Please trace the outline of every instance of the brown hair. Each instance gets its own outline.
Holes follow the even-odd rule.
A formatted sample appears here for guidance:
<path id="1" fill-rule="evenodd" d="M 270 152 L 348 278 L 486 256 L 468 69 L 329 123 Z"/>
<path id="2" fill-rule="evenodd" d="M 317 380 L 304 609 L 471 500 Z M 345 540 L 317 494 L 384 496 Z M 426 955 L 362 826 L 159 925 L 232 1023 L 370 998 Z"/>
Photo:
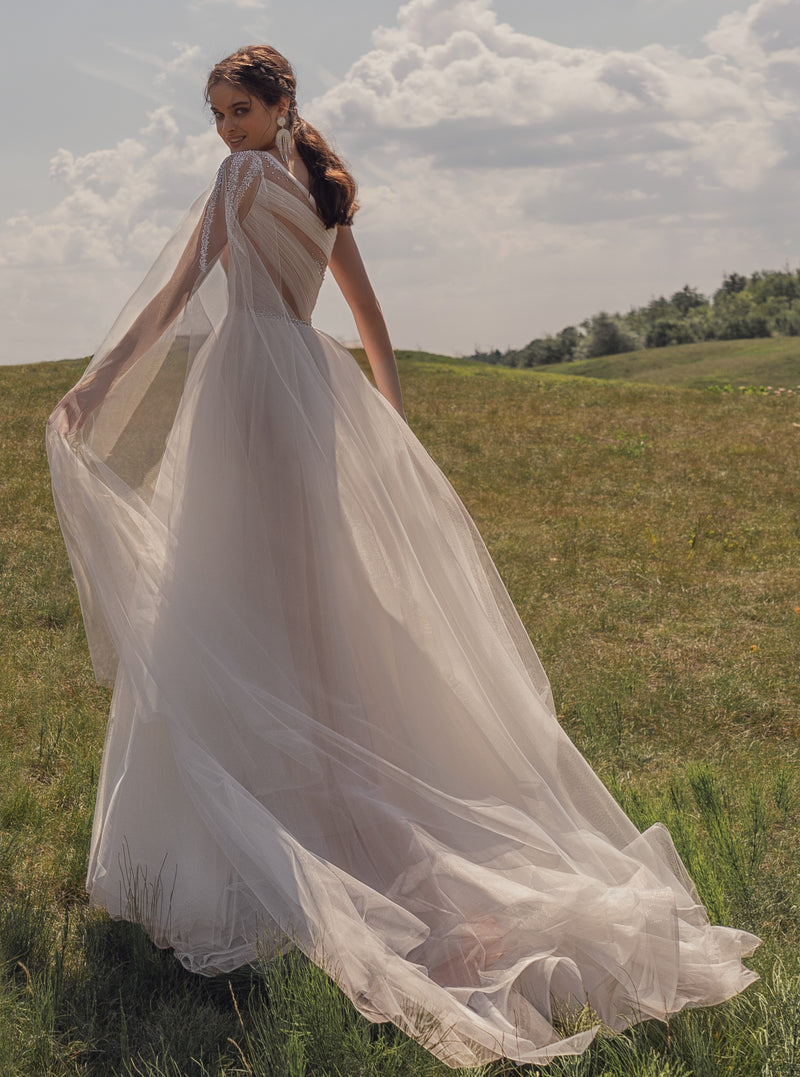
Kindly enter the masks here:
<path id="1" fill-rule="evenodd" d="M 241 48 L 215 65 L 208 77 L 205 94 L 208 103 L 212 88 L 223 81 L 242 88 L 270 108 L 279 104 L 284 97 L 289 97 L 288 124 L 298 153 L 309 171 L 311 193 L 314 197 L 319 214 L 328 229 L 337 224 L 349 225 L 358 207 L 355 181 L 343 162 L 314 127 L 298 115 L 295 96 L 296 84 L 294 72 L 289 62 L 273 47 L 262 45 Z"/>

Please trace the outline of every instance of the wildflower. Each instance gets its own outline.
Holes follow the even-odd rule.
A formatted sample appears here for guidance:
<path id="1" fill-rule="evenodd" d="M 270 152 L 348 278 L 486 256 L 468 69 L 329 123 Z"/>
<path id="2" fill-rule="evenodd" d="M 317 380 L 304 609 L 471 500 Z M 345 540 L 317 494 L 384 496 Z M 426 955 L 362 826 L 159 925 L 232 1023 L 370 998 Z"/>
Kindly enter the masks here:
<path id="1" fill-rule="evenodd" d="M 759 646 L 754 644 L 750 648 L 751 652 L 758 652 L 759 650 Z"/>

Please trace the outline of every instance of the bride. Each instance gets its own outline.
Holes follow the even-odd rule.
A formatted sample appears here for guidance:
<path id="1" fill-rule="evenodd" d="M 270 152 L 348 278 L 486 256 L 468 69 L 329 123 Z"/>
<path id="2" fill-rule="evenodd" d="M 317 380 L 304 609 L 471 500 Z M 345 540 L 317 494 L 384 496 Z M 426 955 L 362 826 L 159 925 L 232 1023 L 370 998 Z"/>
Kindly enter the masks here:
<path id="1" fill-rule="evenodd" d="M 293 70 L 276 50 L 261 46 L 242 49 L 212 69 L 206 91 L 219 134 L 231 150 L 210 190 L 197 201 L 79 381 L 49 418 L 48 447 L 56 504 L 78 586 L 95 675 L 114 689 L 98 792 L 87 884 L 93 904 L 139 923 L 189 969 L 211 975 L 253 961 L 269 940 L 290 940 L 331 973 L 362 1014 L 403 1028 L 451 1066 L 472 1066 L 500 1056 L 535 1063 L 584 1050 L 601 1023 L 612 1028 L 729 998 L 756 978 L 741 962 L 759 941 L 745 932 L 711 924 L 663 826 L 639 834 L 562 731 L 542 667 L 467 511 L 406 424 L 391 343 L 350 228 L 356 206 L 354 181 L 319 133 L 297 114 Z M 373 389 L 349 353 L 310 325 L 312 311 L 327 265 L 351 307 L 379 390 Z M 562 1039 L 553 1021 L 589 1006 L 595 1028 Z"/>

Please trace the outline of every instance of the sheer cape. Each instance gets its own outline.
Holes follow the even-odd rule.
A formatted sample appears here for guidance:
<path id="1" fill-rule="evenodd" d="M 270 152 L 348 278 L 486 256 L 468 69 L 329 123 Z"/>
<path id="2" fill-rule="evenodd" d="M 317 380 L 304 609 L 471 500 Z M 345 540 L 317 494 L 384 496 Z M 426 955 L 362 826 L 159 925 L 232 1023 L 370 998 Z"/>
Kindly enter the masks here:
<path id="1" fill-rule="evenodd" d="M 88 878 L 91 900 L 117 916 L 140 920 L 155 940 L 196 972 L 229 971 L 288 938 L 331 972 L 362 1014 L 403 1027 L 450 1065 L 473 1066 L 499 1055 L 535 1063 L 585 1049 L 595 1029 L 562 1038 L 557 1015 L 588 1005 L 611 1028 L 727 998 L 756 978 L 740 961 L 759 941 L 745 932 L 712 926 L 663 826 L 639 834 L 564 734 L 555 717 L 547 678 L 474 525 L 454 491 L 401 418 L 367 381 L 348 352 L 309 325 L 335 235 L 321 222 L 307 193 L 270 153 L 241 152 L 227 158 L 211 191 L 198 200 L 86 371 L 111 374 L 109 391 L 84 427 L 64 430 L 62 405 L 50 419 L 48 442 L 55 500 L 78 586 L 94 669 L 114 691 L 98 793 Z"/>

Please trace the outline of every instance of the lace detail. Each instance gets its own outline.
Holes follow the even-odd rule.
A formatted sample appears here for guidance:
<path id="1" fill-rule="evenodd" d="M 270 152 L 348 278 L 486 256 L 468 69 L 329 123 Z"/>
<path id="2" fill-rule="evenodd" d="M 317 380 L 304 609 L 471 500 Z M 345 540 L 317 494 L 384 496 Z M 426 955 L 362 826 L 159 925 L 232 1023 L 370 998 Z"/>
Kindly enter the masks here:
<path id="1" fill-rule="evenodd" d="M 214 187 L 208 202 L 201 232 L 199 267 L 202 274 L 208 270 L 208 251 L 211 229 L 213 223 L 214 213 L 219 197 L 224 173 L 225 163 L 223 162 L 218 171 Z"/>

